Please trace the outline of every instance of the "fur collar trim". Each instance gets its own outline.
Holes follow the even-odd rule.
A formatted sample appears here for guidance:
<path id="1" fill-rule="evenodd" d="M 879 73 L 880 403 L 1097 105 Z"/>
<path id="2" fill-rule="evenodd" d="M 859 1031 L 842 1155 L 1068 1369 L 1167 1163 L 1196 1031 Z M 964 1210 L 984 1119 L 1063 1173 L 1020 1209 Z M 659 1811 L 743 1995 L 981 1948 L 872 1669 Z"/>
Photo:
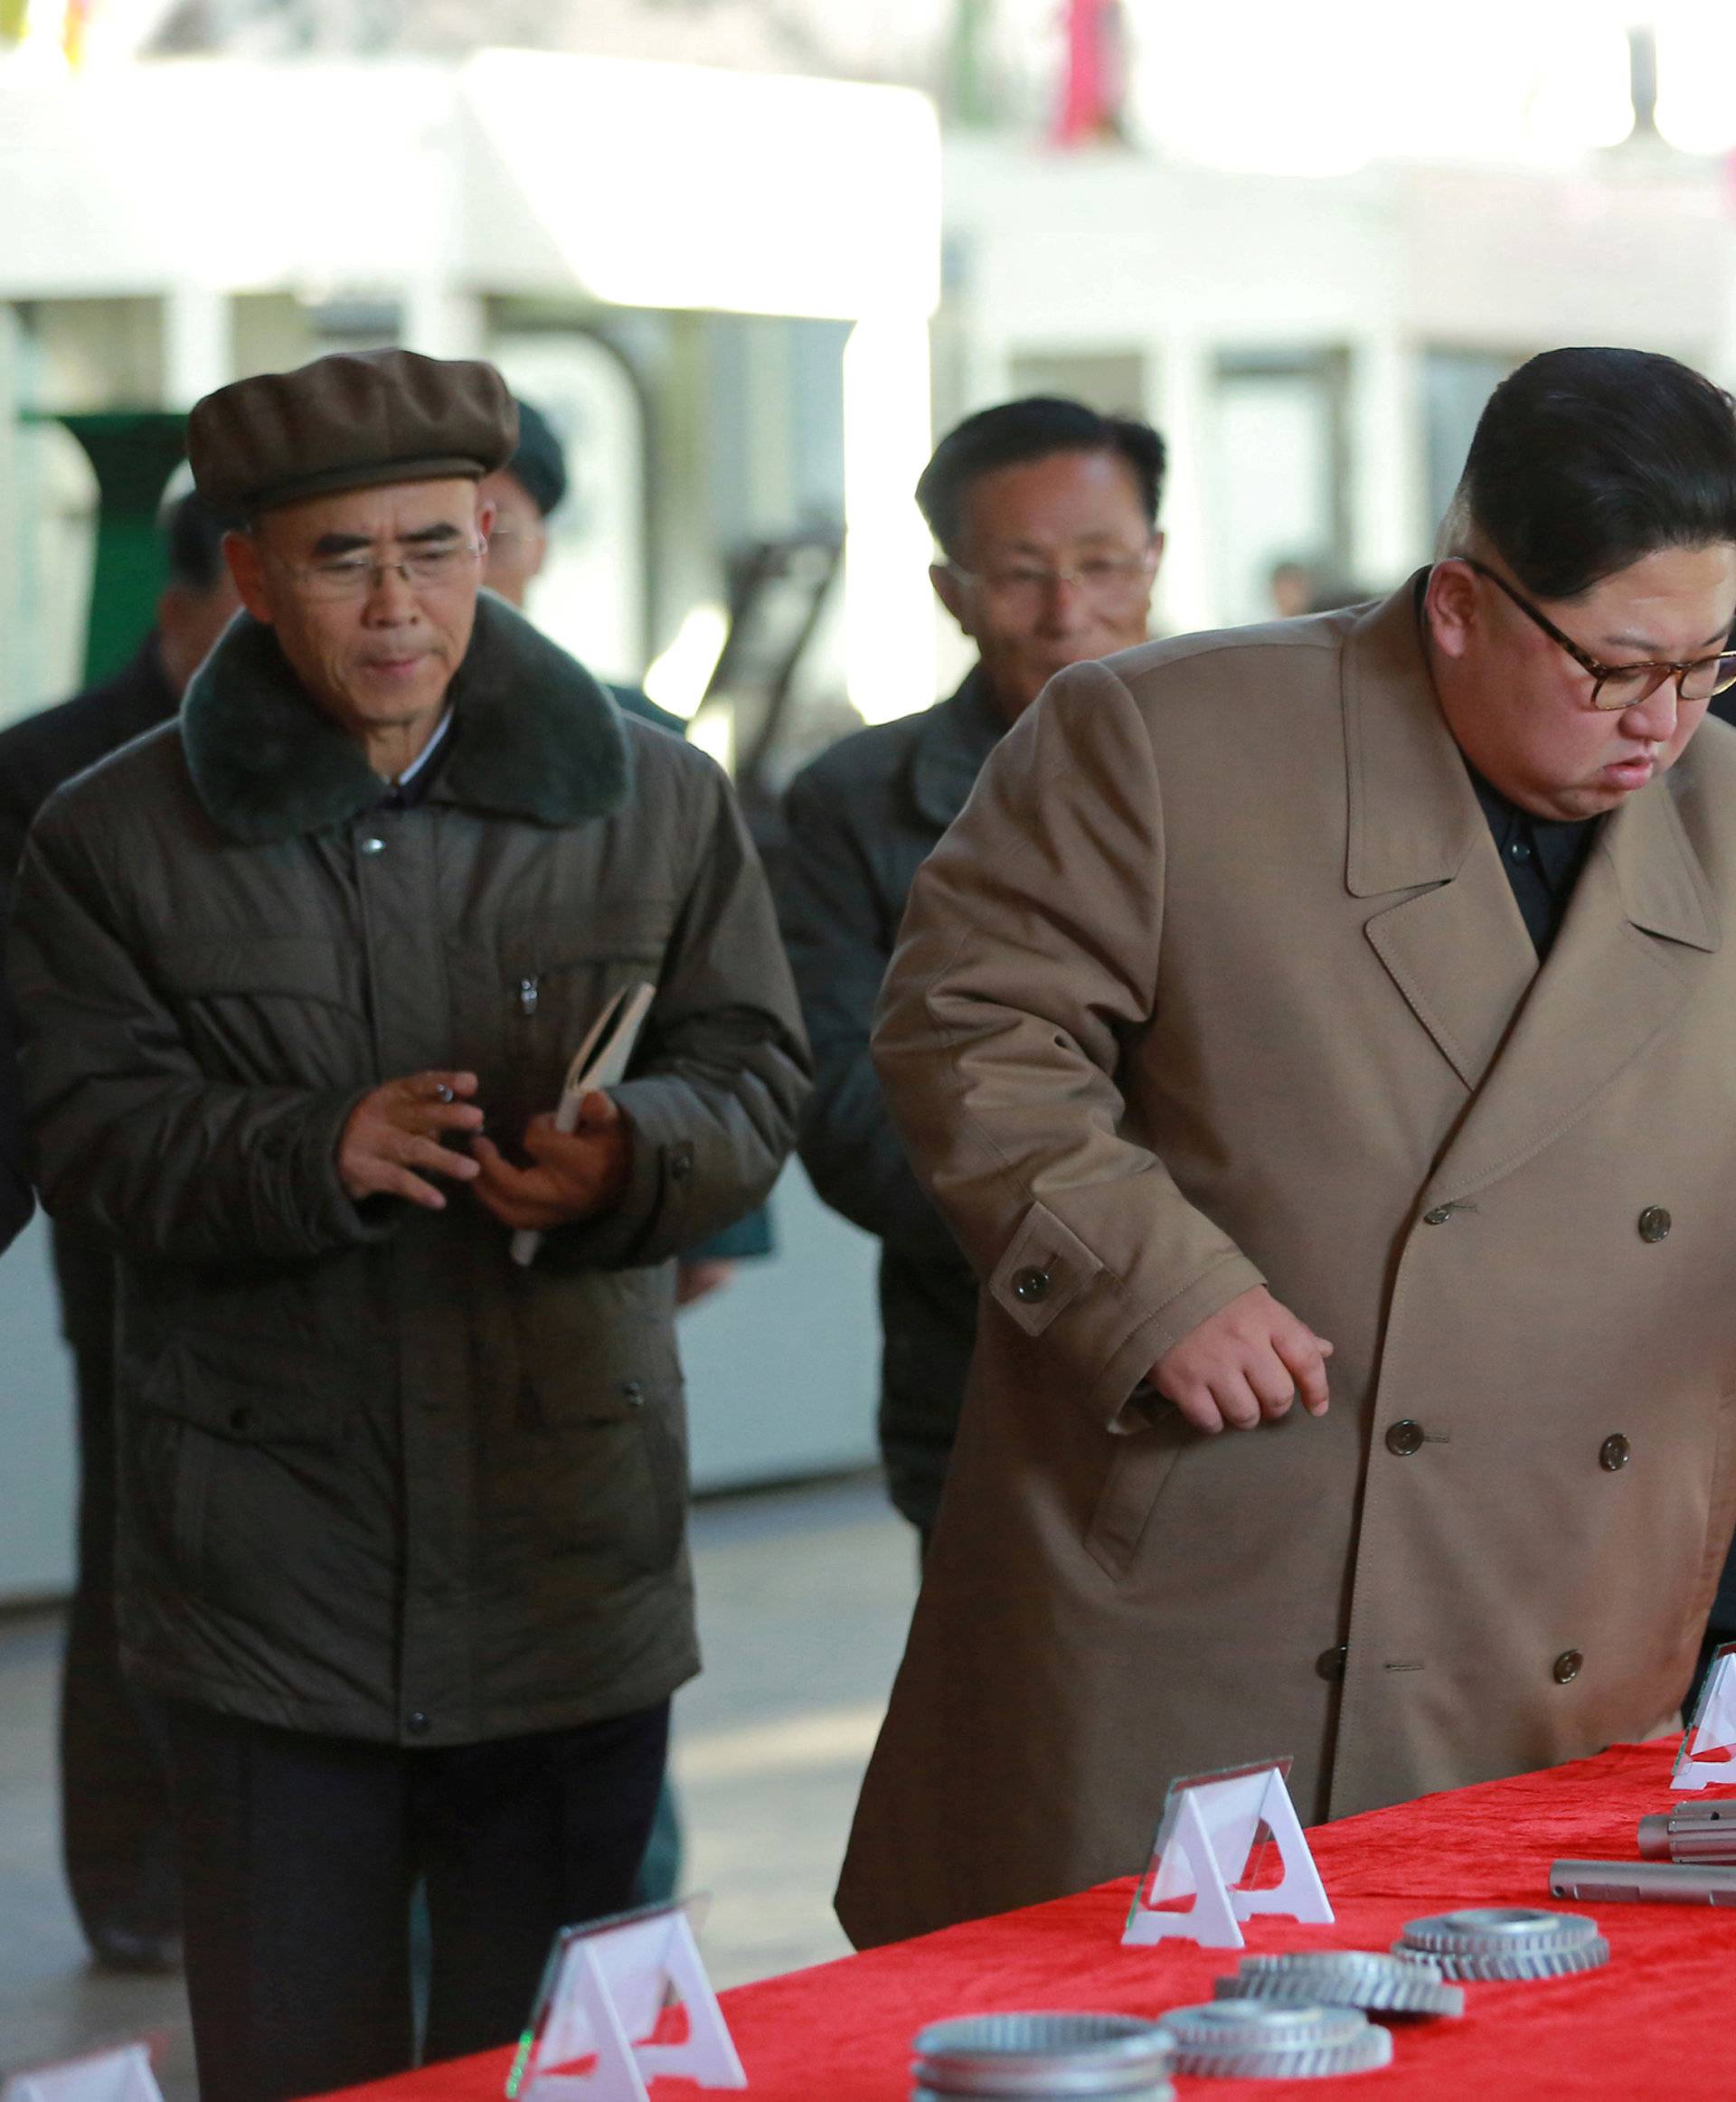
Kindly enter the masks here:
<path id="1" fill-rule="evenodd" d="M 498 598 L 486 591 L 479 599 L 471 644 L 451 686 L 455 741 L 430 798 L 552 828 L 611 814 L 627 801 L 631 783 L 630 749 L 614 702 L 593 676 Z M 182 735 L 194 789 L 212 821 L 229 837 L 246 845 L 278 842 L 342 825 L 379 802 L 382 786 L 352 738 L 309 704 L 269 628 L 243 612 L 235 617 L 189 686 L 182 709 Z"/>

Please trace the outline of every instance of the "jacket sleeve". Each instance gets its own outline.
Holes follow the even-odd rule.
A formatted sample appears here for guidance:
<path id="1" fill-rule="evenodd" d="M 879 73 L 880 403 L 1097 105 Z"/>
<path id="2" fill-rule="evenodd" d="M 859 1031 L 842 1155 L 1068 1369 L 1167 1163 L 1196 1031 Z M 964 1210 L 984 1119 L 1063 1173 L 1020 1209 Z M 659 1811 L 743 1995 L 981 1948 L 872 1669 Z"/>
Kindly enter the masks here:
<path id="1" fill-rule="evenodd" d="M 538 1261 L 561 1268 L 622 1268 L 659 1263 L 684 1252 L 763 1202 L 788 1155 L 811 1069 L 799 1013 L 762 869 L 726 778 L 712 763 L 686 751 L 685 782 L 675 821 L 693 845 L 687 886 L 629 1078 L 611 1091 L 633 1126 L 633 1160 L 629 1184 L 622 1202 L 605 1217 L 557 1229 L 544 1237 Z"/>
<path id="2" fill-rule="evenodd" d="M 815 1083 L 798 1136 L 798 1154 L 822 1201 L 854 1223 L 909 1256 L 965 1268 L 958 1244 L 920 1185 L 905 1155 L 869 1053 L 874 1006 L 891 960 L 891 945 L 863 842 L 844 799 L 809 772 L 797 778 L 786 797 L 788 847 L 780 894 L 786 940 L 814 1056 Z"/>
<path id="3" fill-rule="evenodd" d="M 891 1107 L 920 1174 L 986 1278 L 989 1301 L 1057 1361 L 1096 1419 L 1127 1431 L 1148 1420 L 1134 1390 L 1171 1344 L 1262 1277 L 1228 1237 L 1188 1201 L 1156 1155 L 1127 1134 L 1118 1076 L 1122 1048 L 1156 1011 L 1165 896 L 1162 796 L 1151 741 L 1127 687 L 1105 666 L 1086 663 L 1061 674 L 992 755 L 967 807 L 917 876 L 873 1045 Z"/>
<path id="4" fill-rule="evenodd" d="M 396 1215 L 382 1207 L 357 1208 L 344 1191 L 335 1170 L 336 1145 L 360 1090 L 243 1086 L 208 1079 L 187 1047 L 173 1013 L 123 935 L 118 886 L 106 881 L 90 836 L 98 828 L 57 816 L 53 805 L 31 834 L 14 905 L 7 972 L 20 1029 L 20 1065 L 43 1201 L 53 1215 L 73 1220 L 135 1256 L 191 1264 L 308 1259 L 384 1235 Z"/>

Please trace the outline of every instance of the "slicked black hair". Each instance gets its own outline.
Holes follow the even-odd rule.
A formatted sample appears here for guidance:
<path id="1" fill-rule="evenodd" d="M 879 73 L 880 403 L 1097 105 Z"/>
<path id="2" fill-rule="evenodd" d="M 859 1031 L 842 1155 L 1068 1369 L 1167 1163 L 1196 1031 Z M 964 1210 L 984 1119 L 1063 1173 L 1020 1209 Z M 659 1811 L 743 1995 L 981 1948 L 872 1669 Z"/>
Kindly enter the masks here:
<path id="1" fill-rule="evenodd" d="M 242 525 L 240 516 L 223 512 L 195 491 L 187 493 L 171 506 L 164 527 L 170 582 L 202 596 L 214 589 L 223 573 L 222 541 L 226 533 Z"/>
<path id="2" fill-rule="evenodd" d="M 966 418 L 942 438 L 916 485 L 916 500 L 934 537 L 949 556 L 957 553 L 962 530 L 964 493 L 976 479 L 994 470 L 1067 452 L 1112 452 L 1123 459 L 1136 476 L 1147 520 L 1156 527 L 1166 461 L 1165 442 L 1149 424 L 1128 416 L 1106 416 L 1074 400 L 1035 394 L 993 406 Z"/>
<path id="3" fill-rule="evenodd" d="M 1664 548 L 1736 543 L 1736 401 L 1705 377 L 1669 356 L 1630 349 L 1594 347 L 1556 349 L 1531 359 L 1496 387 L 1478 422 L 1448 523 L 1448 551 L 1479 527 L 1524 589 L 1543 599 L 1571 600 L 1633 562 Z"/>

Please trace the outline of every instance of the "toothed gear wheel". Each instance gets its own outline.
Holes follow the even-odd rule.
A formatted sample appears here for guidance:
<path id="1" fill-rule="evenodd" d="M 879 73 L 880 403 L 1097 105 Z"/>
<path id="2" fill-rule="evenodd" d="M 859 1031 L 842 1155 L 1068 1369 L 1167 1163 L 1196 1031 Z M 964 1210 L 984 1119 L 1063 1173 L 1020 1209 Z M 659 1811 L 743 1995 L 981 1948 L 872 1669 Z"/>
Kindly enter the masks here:
<path id="1" fill-rule="evenodd" d="M 1464 2012 L 1464 1992 L 1445 1983 L 1440 1970 L 1429 1959 L 1360 1951 L 1329 1951 L 1247 1956 L 1237 1975 L 1220 1978 L 1213 1988 L 1218 1998 L 1310 2003 L 1392 2014 L 1459 2017 Z"/>
<path id="2" fill-rule="evenodd" d="M 1175 2050 L 1175 2070 L 1185 2074 L 1231 2078 L 1308 2078 L 1344 2075 L 1386 2066 L 1393 2055 L 1391 2033 L 1371 2023 L 1359 2010 L 1337 2006 L 1227 1999 L 1175 2010 L 1159 2018 Z"/>
<path id="3" fill-rule="evenodd" d="M 995 2014 L 958 2019 L 929 2025 L 919 2033 L 913 2044 L 913 2102 L 953 2102 L 953 2097 L 981 2097 L 983 2102 L 1009 2102 L 1016 2097 L 1043 2102 L 1058 2097 L 1101 2097 L 1103 2102 L 1175 2102 L 1168 2077 L 1173 2056 L 1169 2036 L 1156 2023 L 1127 2016 L 1042 2012 Z"/>
<path id="4" fill-rule="evenodd" d="M 1392 1950 L 1400 1956 L 1423 1956 L 1450 1979 L 1482 1981 L 1537 1980 L 1590 1971 L 1608 1964 L 1610 1949 L 1591 1918 L 1583 1915 L 1549 1912 L 1529 1908 L 1486 1908 L 1432 1916 L 1409 1923 Z"/>

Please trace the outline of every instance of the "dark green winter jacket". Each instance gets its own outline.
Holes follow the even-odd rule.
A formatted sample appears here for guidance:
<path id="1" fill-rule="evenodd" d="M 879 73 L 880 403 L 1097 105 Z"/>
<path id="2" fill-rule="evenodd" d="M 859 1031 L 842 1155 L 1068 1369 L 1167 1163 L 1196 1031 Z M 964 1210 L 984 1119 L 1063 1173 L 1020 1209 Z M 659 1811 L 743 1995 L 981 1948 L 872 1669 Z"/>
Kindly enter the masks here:
<path id="1" fill-rule="evenodd" d="M 587 672 L 486 594 L 453 694 L 453 739 L 422 804 L 392 811 L 358 747 L 304 699 L 269 629 L 240 616 L 191 686 L 181 715 L 61 790 L 33 830 L 15 898 L 10 964 L 42 1187 L 50 1209 L 103 1233 L 121 1257 L 119 1599 L 125 1662 L 151 1688 L 272 1724 L 353 1738 L 435 1746 L 573 1725 L 655 1703 L 697 1669 L 684 1530 L 686 1446 L 668 1258 L 761 1202 L 790 1145 L 808 1060 L 763 881 L 723 776 L 701 752 L 625 717 Z M 491 1133 L 509 1148 L 530 1116 L 556 1103 L 566 1062 L 608 996 L 641 977 L 659 989 L 620 1101 L 634 1127 L 632 1184 L 613 1215 L 549 1234 L 532 1269 L 509 1262 L 506 1232 L 461 1188 L 442 1214 L 344 1194 L 334 1156 L 353 1105 L 381 1081 L 431 1067 L 476 1070 Z"/>

